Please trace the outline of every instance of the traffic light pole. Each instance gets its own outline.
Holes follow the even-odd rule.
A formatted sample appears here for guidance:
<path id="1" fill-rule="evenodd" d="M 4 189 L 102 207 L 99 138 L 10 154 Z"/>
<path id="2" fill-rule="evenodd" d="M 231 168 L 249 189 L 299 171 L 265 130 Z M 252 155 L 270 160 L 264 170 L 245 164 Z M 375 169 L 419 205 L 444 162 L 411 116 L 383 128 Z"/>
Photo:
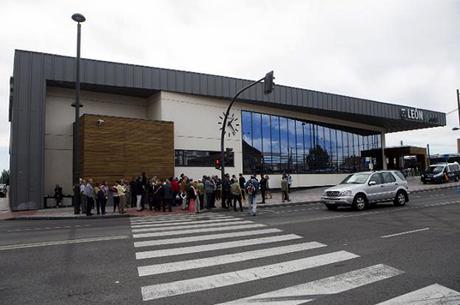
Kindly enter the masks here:
<path id="1" fill-rule="evenodd" d="M 241 94 L 248 89 L 261 82 L 265 80 L 266 85 L 264 89 L 264 93 L 269 94 L 273 89 L 273 70 L 272 72 L 267 73 L 265 77 L 253 82 L 247 86 L 243 88 L 236 93 L 228 107 L 223 119 L 221 133 L 221 149 L 220 153 L 221 165 L 221 178 L 223 182 L 225 174 L 225 150 L 224 146 L 225 135 L 227 123 L 227 119 L 230 112 L 231 108 L 238 97 Z"/>

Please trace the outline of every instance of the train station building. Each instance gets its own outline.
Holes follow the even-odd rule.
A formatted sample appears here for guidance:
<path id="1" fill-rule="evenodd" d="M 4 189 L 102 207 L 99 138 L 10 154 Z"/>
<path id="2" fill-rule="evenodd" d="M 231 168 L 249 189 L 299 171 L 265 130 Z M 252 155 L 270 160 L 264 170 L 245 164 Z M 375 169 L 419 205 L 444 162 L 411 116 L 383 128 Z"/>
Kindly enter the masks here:
<path id="1" fill-rule="evenodd" d="M 252 82 L 244 79 L 89 59 L 81 59 L 81 94 L 80 139 L 73 141 L 75 110 L 71 105 L 75 99 L 75 57 L 16 50 L 11 87 L 9 120 L 11 124 L 10 167 L 11 173 L 10 202 L 11 210 L 42 209 L 46 195 L 52 195 L 56 184 L 62 185 L 64 194 L 72 194 L 73 160 L 74 142 L 80 147 L 80 162 L 77 167 L 78 176 L 111 182 L 123 178 L 131 179 L 141 173 L 164 178 L 184 174 L 196 180 L 205 175 L 216 175 L 220 172 L 214 168 L 214 160 L 220 158 L 220 119 L 235 92 Z M 273 94 L 264 95 L 263 85 L 255 86 L 241 95 L 230 114 L 233 120 L 225 139 L 225 147 L 228 151 L 225 170 L 230 174 L 269 174 L 271 187 L 279 188 L 281 174 L 285 172 L 292 174 L 293 187 L 309 187 L 335 184 L 351 172 L 369 169 L 369 162 L 376 168 L 385 168 L 387 164 L 385 153 L 385 134 L 394 132 L 445 126 L 447 117 L 444 113 L 276 84 Z"/>

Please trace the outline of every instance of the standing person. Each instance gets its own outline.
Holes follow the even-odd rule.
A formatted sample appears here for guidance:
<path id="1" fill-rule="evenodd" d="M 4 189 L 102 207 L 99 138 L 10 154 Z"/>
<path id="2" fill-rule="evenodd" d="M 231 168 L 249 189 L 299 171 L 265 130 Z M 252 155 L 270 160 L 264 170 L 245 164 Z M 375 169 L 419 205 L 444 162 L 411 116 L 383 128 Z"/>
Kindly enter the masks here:
<path id="1" fill-rule="evenodd" d="M 141 177 L 137 177 L 137 178 L 132 185 L 131 193 L 135 196 L 136 201 L 136 207 L 137 211 L 141 211 L 141 204 L 143 192 L 143 187 L 141 179 Z"/>
<path id="2" fill-rule="evenodd" d="M 240 187 L 239 181 L 236 179 L 232 179 L 231 188 L 231 194 L 233 198 L 233 205 L 235 213 L 237 211 L 236 202 L 238 201 L 241 213 L 243 210 L 241 196 L 242 191 Z"/>
<path id="3" fill-rule="evenodd" d="M 272 199 L 272 195 L 270 190 L 269 177 L 268 175 L 265 175 L 266 185 L 266 193 L 267 199 Z"/>
<path id="4" fill-rule="evenodd" d="M 94 205 L 94 189 L 92 185 L 92 181 L 93 182 L 91 178 L 89 178 L 87 183 L 84 189 L 84 193 L 86 198 L 86 216 L 92 216 L 93 214 L 92 215 L 91 211 Z"/>
<path id="5" fill-rule="evenodd" d="M 117 208 L 119 213 L 120 211 L 120 198 L 118 192 L 119 181 L 116 181 L 115 185 L 111 188 L 111 190 L 113 194 L 113 213 L 117 212 L 116 211 Z"/>
<path id="6" fill-rule="evenodd" d="M 126 193 L 125 195 L 126 190 L 123 184 L 123 181 L 119 181 L 121 182 L 118 182 L 116 188 L 119 199 L 119 203 L 118 207 L 119 209 L 119 213 L 121 214 L 125 213 L 124 208 L 125 210 L 126 198 Z"/>
<path id="7" fill-rule="evenodd" d="M 288 193 L 292 192 L 291 191 L 292 178 L 290 174 L 290 173 L 287 174 L 288 186 Z"/>
<path id="8" fill-rule="evenodd" d="M 197 204 L 197 194 L 195 186 L 197 184 L 194 182 L 190 184 L 187 190 L 187 195 L 189 203 L 189 211 L 192 212 L 199 213 L 199 204 Z"/>
<path id="9" fill-rule="evenodd" d="M 105 215 L 106 213 L 106 205 L 108 200 L 109 192 L 108 186 L 106 181 L 103 181 L 102 186 L 101 184 L 100 189 L 102 192 L 100 200 L 101 206 L 101 211 L 102 215 Z"/>
<path id="10" fill-rule="evenodd" d="M 266 195 L 267 187 L 267 180 L 266 180 L 264 175 L 262 174 L 261 173 L 260 186 L 261 193 L 262 199 L 261 204 L 265 204 Z"/>
<path id="11" fill-rule="evenodd" d="M 231 204 L 231 192 L 229 174 L 225 174 L 224 178 L 222 181 L 222 200 L 221 202 L 222 208 L 228 209 Z"/>
<path id="12" fill-rule="evenodd" d="M 204 184 L 202 180 L 198 180 L 196 186 L 196 188 L 198 196 L 199 202 L 199 208 L 201 211 L 204 207 L 205 198 L 204 200 L 205 195 Z"/>
<path id="13" fill-rule="evenodd" d="M 56 203 L 56 207 L 59 208 L 61 203 L 63 199 L 62 187 L 58 184 L 56 184 L 54 192 L 54 195 Z"/>
<path id="14" fill-rule="evenodd" d="M 177 203 L 177 198 L 180 191 L 179 183 L 177 178 L 176 177 L 171 179 L 171 188 L 173 192 L 173 200 L 172 204 L 174 207 Z"/>
<path id="15" fill-rule="evenodd" d="M 145 172 L 142 172 L 141 180 L 142 184 L 142 191 L 141 206 L 141 210 L 144 210 L 145 208 L 145 203 L 147 202 L 148 198 L 148 188 L 149 180 Z"/>
<path id="16" fill-rule="evenodd" d="M 80 189 L 81 207 L 82 213 L 86 214 L 87 198 L 86 200 L 85 191 L 86 181 L 83 179 L 81 179 L 80 184 Z"/>
<path id="17" fill-rule="evenodd" d="M 172 189 L 171 184 L 169 179 L 167 179 L 164 184 L 163 187 L 164 188 L 163 195 L 164 195 L 163 200 L 162 209 L 164 213 L 167 205 L 168 208 L 168 212 L 172 212 L 172 202 L 175 197 L 174 193 Z"/>
<path id="18" fill-rule="evenodd" d="M 214 186 L 213 182 L 210 178 L 210 177 L 205 176 L 204 179 L 204 185 L 206 196 L 206 209 L 211 209 L 212 207 L 212 199 L 214 190 Z"/>
<path id="19" fill-rule="evenodd" d="M 76 215 L 80 214 L 81 201 L 81 197 L 80 188 L 81 178 L 79 183 L 74 185 L 73 188 L 74 198 L 73 202 L 74 206 L 74 214 Z"/>
<path id="20" fill-rule="evenodd" d="M 240 188 L 242 190 L 241 192 L 242 198 L 245 202 L 246 201 L 245 190 L 244 192 L 246 180 L 241 172 L 239 175 L 239 181 L 238 179 Z"/>
<path id="21" fill-rule="evenodd" d="M 288 178 L 286 174 L 283 174 L 281 181 L 282 200 L 282 202 L 285 202 L 285 200 L 290 201 L 288 193 L 289 193 L 289 187 Z"/>
<path id="22" fill-rule="evenodd" d="M 222 193 L 222 182 L 220 178 L 217 177 L 219 176 L 214 176 L 214 180 L 216 187 L 216 191 L 215 189 L 214 195 L 215 201 L 217 201 L 221 199 Z"/>
<path id="23" fill-rule="evenodd" d="M 131 181 L 129 182 L 130 190 L 130 206 L 131 208 L 136 207 L 137 199 L 135 192 L 134 192 L 136 180 L 136 177 L 132 177 Z"/>
<path id="24" fill-rule="evenodd" d="M 154 185 L 153 192 L 153 196 L 154 210 L 156 211 L 160 211 L 162 203 L 162 200 L 164 196 L 163 190 L 163 186 L 160 180 L 156 180 Z"/>
<path id="25" fill-rule="evenodd" d="M 259 188 L 259 183 L 255 175 L 252 175 L 250 179 L 246 182 L 245 188 L 247 193 L 248 193 L 249 207 L 249 212 L 252 216 L 256 216 L 257 210 L 257 205 L 256 198 L 257 192 Z"/>
<path id="26" fill-rule="evenodd" d="M 96 210 L 97 215 L 100 215 L 100 209 L 101 201 L 99 195 L 100 191 L 101 193 L 100 183 L 96 183 L 94 189 L 95 196 Z"/>

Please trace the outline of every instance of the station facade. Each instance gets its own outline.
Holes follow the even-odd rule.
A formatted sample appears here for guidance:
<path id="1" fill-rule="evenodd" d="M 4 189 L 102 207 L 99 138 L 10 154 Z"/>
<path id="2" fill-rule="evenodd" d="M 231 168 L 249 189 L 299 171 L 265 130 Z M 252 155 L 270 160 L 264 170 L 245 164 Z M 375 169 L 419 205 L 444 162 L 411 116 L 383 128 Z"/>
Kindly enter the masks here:
<path id="1" fill-rule="evenodd" d="M 214 168 L 214 160 L 220 158 L 220 120 L 234 94 L 251 82 L 242 79 L 95 60 L 81 59 L 81 138 L 77 141 L 81 148 L 81 161 L 78 167 L 78 176 L 110 181 L 136 176 L 145 171 L 148 176 L 169 177 L 184 174 L 196 180 L 205 175 L 218 175 L 219 171 Z M 282 172 L 290 173 L 295 187 L 309 187 L 335 184 L 351 172 L 368 169 L 371 162 L 374 168 L 383 168 L 387 165 L 384 155 L 385 133 L 442 126 L 447 122 L 444 113 L 379 102 L 298 88 L 276 85 L 273 94 L 265 95 L 261 84 L 243 93 L 231 112 L 233 123 L 226 136 L 225 146 L 227 150 L 226 171 L 230 174 L 269 174 L 271 187 L 278 188 Z M 10 102 L 11 141 L 11 209 L 16 210 L 43 208 L 43 197 L 52 194 L 56 184 L 62 185 L 65 194 L 72 194 L 73 127 L 75 116 L 72 104 L 75 98 L 75 59 L 72 57 L 16 50 Z M 380 149 L 382 154 L 377 156 L 364 153 Z"/>

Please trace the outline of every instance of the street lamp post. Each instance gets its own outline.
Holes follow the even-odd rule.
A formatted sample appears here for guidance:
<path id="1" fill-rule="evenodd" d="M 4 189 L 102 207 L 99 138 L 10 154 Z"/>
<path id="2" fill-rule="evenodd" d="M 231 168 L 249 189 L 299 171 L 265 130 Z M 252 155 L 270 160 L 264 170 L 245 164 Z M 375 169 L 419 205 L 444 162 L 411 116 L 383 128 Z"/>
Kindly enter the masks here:
<path id="1" fill-rule="evenodd" d="M 81 25 L 86 19 L 82 14 L 76 13 L 72 15 L 72 19 L 77 23 L 77 43 L 76 66 L 75 94 L 75 103 L 71 106 L 75 108 L 75 114 L 74 131 L 73 138 L 74 142 L 73 165 L 73 181 L 74 185 L 78 184 L 79 180 L 79 130 L 80 126 L 79 125 L 80 107 L 83 107 L 80 103 L 80 53 L 81 31 Z"/>
<path id="2" fill-rule="evenodd" d="M 227 124 L 227 119 L 230 112 L 232 106 L 240 94 L 257 84 L 264 81 L 264 94 L 270 94 L 273 90 L 274 82 L 273 84 L 274 75 L 273 71 L 267 73 L 264 77 L 258 80 L 253 82 L 245 87 L 239 90 L 232 99 L 223 118 L 221 130 L 221 149 L 220 153 L 221 165 L 220 163 L 221 169 L 221 178 L 223 182 L 225 173 L 225 148 L 224 150 L 225 131 Z"/>

